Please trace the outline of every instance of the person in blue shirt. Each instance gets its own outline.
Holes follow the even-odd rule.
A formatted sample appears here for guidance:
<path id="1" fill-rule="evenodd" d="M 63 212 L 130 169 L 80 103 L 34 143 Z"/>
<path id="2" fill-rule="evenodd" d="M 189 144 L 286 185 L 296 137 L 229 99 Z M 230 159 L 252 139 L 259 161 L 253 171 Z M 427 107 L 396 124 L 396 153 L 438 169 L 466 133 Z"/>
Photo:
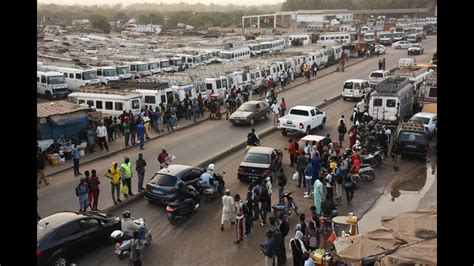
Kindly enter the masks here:
<path id="1" fill-rule="evenodd" d="M 311 162 L 312 168 L 312 174 L 311 185 L 314 186 L 314 181 L 315 183 L 316 179 L 319 179 L 321 166 L 322 163 L 320 157 L 319 158 L 319 154 L 316 153 L 314 157 Z"/>
<path id="2" fill-rule="evenodd" d="M 145 135 L 145 131 L 144 122 L 142 121 L 137 127 L 137 134 L 140 140 L 140 149 L 143 150 L 144 148 Z"/>
<path id="3" fill-rule="evenodd" d="M 274 252 L 275 246 L 273 236 L 273 231 L 270 229 L 269 228 L 266 232 L 266 237 L 264 245 L 263 244 L 265 259 L 265 265 L 268 266 L 272 266 L 274 262 Z"/>
<path id="4" fill-rule="evenodd" d="M 75 176 L 82 175 L 79 170 L 79 164 L 80 154 L 79 149 L 77 143 L 78 142 L 74 142 L 71 147 L 71 154 L 73 159 L 74 167 L 74 174 Z"/>

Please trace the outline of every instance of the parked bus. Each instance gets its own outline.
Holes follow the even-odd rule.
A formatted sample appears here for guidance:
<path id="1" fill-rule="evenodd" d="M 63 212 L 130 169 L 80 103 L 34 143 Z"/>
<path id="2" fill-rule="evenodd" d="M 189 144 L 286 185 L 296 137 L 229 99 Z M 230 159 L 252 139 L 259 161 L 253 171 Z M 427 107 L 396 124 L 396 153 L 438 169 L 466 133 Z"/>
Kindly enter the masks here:
<path id="1" fill-rule="evenodd" d="M 63 73 L 58 72 L 54 71 L 46 71 L 48 72 L 37 71 L 37 94 L 45 96 L 49 99 L 54 99 L 63 98 L 67 96 L 70 92 Z"/>
<path id="2" fill-rule="evenodd" d="M 130 71 L 130 66 L 128 65 L 119 65 L 121 66 L 117 66 L 116 69 L 117 73 L 120 78 L 120 80 L 128 80 L 132 79 L 132 75 Z"/>
<path id="3" fill-rule="evenodd" d="M 149 69 L 149 64 L 146 62 L 136 61 L 138 62 L 131 62 L 130 65 L 130 72 L 134 74 L 135 78 L 139 78 L 152 75 L 152 73 Z"/>
<path id="4" fill-rule="evenodd" d="M 110 66 L 108 67 L 97 67 L 97 75 L 99 79 L 101 84 L 108 84 L 111 82 L 115 82 L 120 80 L 120 77 L 118 76 L 116 67 L 112 67 Z"/>
<path id="5" fill-rule="evenodd" d="M 95 108 L 97 111 L 101 111 L 103 115 L 108 116 L 118 116 L 124 113 L 122 112 L 131 110 L 134 115 L 138 115 L 142 106 L 142 102 L 140 93 L 122 90 L 84 90 L 80 92 L 74 92 L 69 94 L 68 98 L 73 102 L 77 104 L 86 104 L 91 107 Z"/>
<path id="6" fill-rule="evenodd" d="M 220 59 L 220 61 L 240 61 L 250 59 L 250 48 L 248 47 L 243 47 L 239 48 L 232 48 L 228 50 L 224 50 L 220 51 L 218 55 Z"/>
<path id="7" fill-rule="evenodd" d="M 77 90 L 86 86 L 91 85 L 97 85 L 101 83 L 97 76 L 97 69 L 93 68 L 85 69 L 72 68 L 53 66 L 45 66 L 45 69 L 53 71 L 61 72 L 64 76 L 67 84 L 70 90 Z"/>
<path id="8" fill-rule="evenodd" d="M 352 33 L 336 32 L 331 32 L 333 33 L 328 33 L 320 34 L 317 42 L 320 43 L 325 44 L 337 42 L 348 43 L 352 41 L 351 34 Z"/>

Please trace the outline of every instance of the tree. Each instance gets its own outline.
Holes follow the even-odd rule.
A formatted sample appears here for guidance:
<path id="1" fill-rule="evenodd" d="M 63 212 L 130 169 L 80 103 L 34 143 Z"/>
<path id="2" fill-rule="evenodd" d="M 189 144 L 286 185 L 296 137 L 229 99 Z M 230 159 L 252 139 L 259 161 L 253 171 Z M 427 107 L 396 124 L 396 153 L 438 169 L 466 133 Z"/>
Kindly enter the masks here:
<path id="1" fill-rule="evenodd" d="M 97 15 L 93 15 L 89 19 L 93 27 L 102 31 L 105 33 L 110 33 L 110 25 L 108 22 L 107 18 L 102 16 Z"/>

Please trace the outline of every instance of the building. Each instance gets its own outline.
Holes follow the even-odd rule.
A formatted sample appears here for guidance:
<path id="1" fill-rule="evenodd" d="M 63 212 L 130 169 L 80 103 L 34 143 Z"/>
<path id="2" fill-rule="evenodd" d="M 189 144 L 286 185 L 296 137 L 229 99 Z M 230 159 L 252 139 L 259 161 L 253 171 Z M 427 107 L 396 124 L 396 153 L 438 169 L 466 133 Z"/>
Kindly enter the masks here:
<path id="1" fill-rule="evenodd" d="M 87 128 L 89 121 L 87 111 L 89 107 L 81 106 L 64 100 L 61 101 L 37 103 L 37 140 L 43 140 L 52 139 L 56 140 L 63 136 L 67 139 L 74 137 L 78 139 L 80 130 Z"/>

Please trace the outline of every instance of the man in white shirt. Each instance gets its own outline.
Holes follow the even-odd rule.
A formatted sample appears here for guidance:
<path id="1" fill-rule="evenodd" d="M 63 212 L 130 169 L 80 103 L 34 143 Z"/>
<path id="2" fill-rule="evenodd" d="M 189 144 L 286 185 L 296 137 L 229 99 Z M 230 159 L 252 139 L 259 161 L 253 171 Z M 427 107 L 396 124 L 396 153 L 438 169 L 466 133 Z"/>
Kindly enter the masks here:
<path id="1" fill-rule="evenodd" d="M 279 105 L 278 106 L 276 99 L 271 106 L 271 109 L 274 115 L 273 118 L 273 126 L 277 126 L 278 121 L 279 117 L 280 110 Z"/>
<path id="2" fill-rule="evenodd" d="M 232 196 L 230 196 L 230 190 L 226 188 L 225 194 L 222 198 L 222 204 L 223 206 L 221 220 L 221 231 L 225 230 L 224 229 L 224 222 L 230 220 L 232 225 L 234 223 L 232 219 L 232 216 L 235 206 L 234 200 Z"/>
<path id="3" fill-rule="evenodd" d="M 384 129 L 385 133 L 387 136 L 387 143 L 390 144 L 391 138 L 391 133 L 392 135 L 390 128 L 389 128 L 385 126 L 381 127 Z"/>
<path id="4" fill-rule="evenodd" d="M 98 140 L 101 150 L 103 150 L 103 144 L 108 152 L 109 150 L 106 139 L 107 134 L 107 130 L 102 121 L 100 124 L 101 125 L 97 127 L 96 132 L 98 139 Z"/>
<path id="5" fill-rule="evenodd" d="M 363 114 L 365 111 L 365 104 L 364 100 L 362 100 L 357 103 L 357 107 L 359 114 Z"/>

